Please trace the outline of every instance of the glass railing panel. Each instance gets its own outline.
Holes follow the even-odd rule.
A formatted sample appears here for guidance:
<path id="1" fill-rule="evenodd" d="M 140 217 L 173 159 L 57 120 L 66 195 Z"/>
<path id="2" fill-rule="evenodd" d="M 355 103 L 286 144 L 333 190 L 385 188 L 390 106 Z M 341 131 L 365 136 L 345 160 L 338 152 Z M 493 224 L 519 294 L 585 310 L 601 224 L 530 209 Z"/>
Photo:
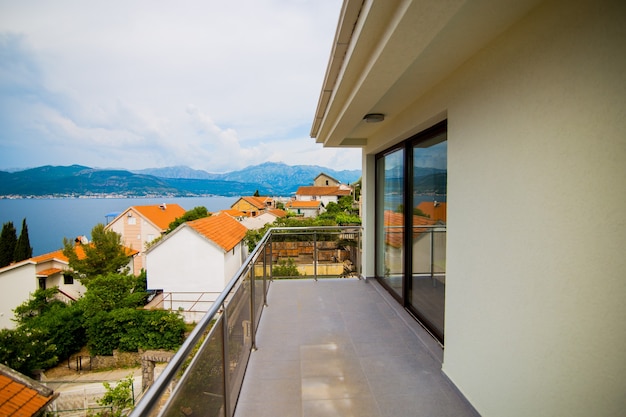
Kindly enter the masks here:
<path id="1" fill-rule="evenodd" d="M 215 322 L 208 334 L 191 353 L 183 364 L 179 373 L 182 377 L 176 386 L 171 396 L 164 407 L 160 415 L 164 417 L 178 417 L 182 415 L 200 415 L 208 417 L 223 416 L 225 404 L 223 357 L 223 330 L 221 315 Z"/>
<path id="2" fill-rule="evenodd" d="M 199 415 L 208 417 L 217 416 L 232 417 L 240 391 L 250 353 L 255 347 L 255 337 L 271 282 L 281 259 L 293 258 L 293 268 L 299 272 L 292 277 L 347 276 L 360 273 L 360 227 L 348 228 L 328 227 L 324 228 L 292 228 L 272 229 L 266 234 L 194 329 L 155 382 L 145 393 L 131 413 L 131 417 L 160 416 L 184 416 Z M 329 272 L 330 268 L 340 265 L 339 269 Z"/>
<path id="3" fill-rule="evenodd" d="M 238 392 L 243 380 L 245 369 L 252 345 L 251 336 L 251 320 L 250 305 L 251 295 L 250 291 L 252 273 L 250 269 L 239 283 L 234 289 L 230 301 L 225 308 L 227 320 L 227 332 L 225 336 L 227 344 L 227 376 L 230 404 L 229 410 L 234 410 Z"/>

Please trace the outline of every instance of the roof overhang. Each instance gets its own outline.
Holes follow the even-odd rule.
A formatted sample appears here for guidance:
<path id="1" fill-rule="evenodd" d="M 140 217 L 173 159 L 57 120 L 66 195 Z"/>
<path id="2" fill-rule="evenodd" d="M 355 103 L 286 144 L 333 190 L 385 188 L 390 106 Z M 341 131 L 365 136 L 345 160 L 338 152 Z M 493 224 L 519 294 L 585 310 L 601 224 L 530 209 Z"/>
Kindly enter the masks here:
<path id="1" fill-rule="evenodd" d="M 344 0 L 331 54 L 310 135 L 326 147 L 366 147 L 371 138 L 382 137 L 395 118 L 400 117 L 405 109 L 449 75 L 464 62 L 532 9 L 540 0 L 428 1 Z M 364 116 L 371 113 L 384 115 L 384 120 L 378 123 L 367 123 Z"/>

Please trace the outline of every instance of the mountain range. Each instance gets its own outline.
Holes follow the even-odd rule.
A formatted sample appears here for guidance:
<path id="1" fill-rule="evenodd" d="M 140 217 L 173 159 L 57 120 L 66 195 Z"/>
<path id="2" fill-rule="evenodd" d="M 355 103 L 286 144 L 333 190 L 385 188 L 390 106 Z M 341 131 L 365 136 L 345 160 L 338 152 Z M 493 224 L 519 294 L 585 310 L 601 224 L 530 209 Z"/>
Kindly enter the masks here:
<path id="1" fill-rule="evenodd" d="M 73 197 L 86 196 L 149 197 L 160 196 L 187 197 L 213 195 L 230 196 L 251 195 L 258 191 L 262 195 L 278 195 L 287 196 L 293 194 L 299 186 L 312 185 L 315 178 L 322 172 L 345 184 L 357 181 L 361 175 L 361 170 L 336 170 L 325 167 L 308 165 L 298 165 L 292 166 L 282 163 L 267 162 L 262 164 L 248 167 L 238 171 L 217 174 L 182 166 L 146 169 L 134 171 L 119 169 L 98 169 L 80 165 L 62 166 L 43 166 L 14 172 L 0 171 L 0 197 Z"/>

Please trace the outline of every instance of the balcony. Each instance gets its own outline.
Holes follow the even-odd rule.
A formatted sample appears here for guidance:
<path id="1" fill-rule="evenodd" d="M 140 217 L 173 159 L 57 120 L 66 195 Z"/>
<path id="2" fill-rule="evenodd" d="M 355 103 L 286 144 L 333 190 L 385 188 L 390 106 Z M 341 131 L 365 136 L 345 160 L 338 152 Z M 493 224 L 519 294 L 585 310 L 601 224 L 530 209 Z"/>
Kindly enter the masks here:
<path id="1" fill-rule="evenodd" d="M 441 372 L 442 349 L 398 303 L 374 280 L 357 277 L 339 278 L 318 273 L 330 270 L 330 264 L 350 265 L 342 275 L 359 275 L 360 229 L 356 228 L 271 229 L 263 239 L 154 384 L 137 404 L 132 416 L 314 416 L 473 416 L 477 414 Z M 309 279 L 272 279 L 282 251 L 290 247 L 301 247 L 296 263 L 299 271 L 315 271 Z M 335 242 L 334 249 L 326 242 Z"/>

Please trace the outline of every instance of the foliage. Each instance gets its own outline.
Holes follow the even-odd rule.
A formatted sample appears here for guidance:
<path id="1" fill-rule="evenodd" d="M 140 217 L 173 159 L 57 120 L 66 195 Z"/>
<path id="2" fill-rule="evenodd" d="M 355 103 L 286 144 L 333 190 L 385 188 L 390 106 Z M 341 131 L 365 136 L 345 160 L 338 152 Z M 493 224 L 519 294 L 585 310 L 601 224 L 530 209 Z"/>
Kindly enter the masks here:
<path id="1" fill-rule="evenodd" d="M 13 259 L 16 262 L 31 258 L 33 250 L 30 243 L 28 232 L 28 227 L 26 222 L 26 218 L 24 218 L 22 223 L 22 227 L 20 235 L 17 240 L 16 245 L 14 250 Z"/>
<path id="2" fill-rule="evenodd" d="M 211 215 L 205 207 L 201 206 L 198 206 L 186 212 L 183 215 L 177 218 L 169 224 L 169 226 L 165 234 L 169 233 L 176 229 L 177 227 L 186 222 L 203 218 Z"/>
<path id="3" fill-rule="evenodd" d="M 17 233 L 13 223 L 9 221 L 9 222 L 3 224 L 2 230 L 0 236 L 0 267 L 6 266 L 10 264 L 14 261 L 14 253 L 17 242 Z"/>
<path id="4" fill-rule="evenodd" d="M 88 348 L 92 354 L 109 355 L 116 349 L 124 351 L 136 351 L 140 349 L 176 349 L 182 341 L 185 329 L 183 319 L 175 313 L 159 310 L 142 310 L 148 295 L 146 288 L 146 276 L 144 271 L 139 277 L 128 275 L 111 273 L 104 276 L 99 276 L 90 281 L 84 296 L 79 302 L 84 313 Z"/>
<path id="5" fill-rule="evenodd" d="M 143 271 L 140 276 L 135 276 L 127 274 L 111 273 L 104 275 L 98 276 L 89 281 L 87 286 L 87 293 L 78 301 L 82 306 L 85 315 L 88 319 L 100 312 L 105 312 L 120 308 L 134 308 L 143 306 L 148 296 L 146 289 L 146 275 Z"/>
<path id="6" fill-rule="evenodd" d="M 88 347 L 91 354 L 100 355 L 111 355 L 116 348 L 122 351 L 136 352 L 140 349 L 162 349 L 175 350 L 180 346 L 184 338 L 185 324 L 182 318 L 177 314 L 161 310 L 148 310 L 129 308 L 119 308 L 110 311 L 98 313 L 87 321 Z"/>
<path id="7" fill-rule="evenodd" d="M 102 382 L 106 390 L 104 396 L 98 400 L 98 404 L 104 407 L 110 407 L 110 410 L 101 411 L 95 414 L 90 414 L 90 416 L 97 417 L 120 417 L 125 415 L 123 411 L 134 406 L 133 389 L 133 384 L 134 380 L 132 375 L 129 375 L 128 377 L 120 381 L 114 386 L 107 382 Z"/>
<path id="8" fill-rule="evenodd" d="M 41 344 L 47 347 L 42 361 L 45 365 L 48 359 L 62 360 L 67 358 L 73 353 L 81 349 L 86 340 L 83 324 L 83 313 L 77 303 L 66 304 L 55 298 L 59 288 L 54 287 L 50 289 L 39 289 L 32 294 L 31 298 L 16 308 L 14 312 L 18 326 L 16 331 L 22 335 L 30 335 L 31 344 Z"/>
<path id="9" fill-rule="evenodd" d="M 129 260 L 124 248 L 121 243 L 121 236 L 117 233 L 111 230 L 105 230 L 104 224 L 98 224 L 91 231 L 92 243 L 82 245 L 85 257 L 80 260 L 77 254 L 74 242 L 65 237 L 63 242 L 64 246 L 63 253 L 68 259 L 70 268 L 74 271 L 75 278 L 79 279 L 83 285 L 88 286 L 89 281 L 100 275 L 122 271 L 127 272 L 124 267 L 128 264 Z"/>
<path id="10" fill-rule="evenodd" d="M 294 261 L 292 258 L 285 260 L 280 260 L 277 265 L 273 267 L 272 272 L 272 277 L 296 277 L 300 275 L 300 274 Z"/>
<path id="11" fill-rule="evenodd" d="M 15 329 L 0 329 L 0 362 L 21 373 L 28 375 L 32 375 L 33 371 L 37 369 L 46 369 L 51 367 L 58 363 L 58 358 L 55 352 L 55 346 L 43 331 L 38 329 L 19 328 Z"/>

